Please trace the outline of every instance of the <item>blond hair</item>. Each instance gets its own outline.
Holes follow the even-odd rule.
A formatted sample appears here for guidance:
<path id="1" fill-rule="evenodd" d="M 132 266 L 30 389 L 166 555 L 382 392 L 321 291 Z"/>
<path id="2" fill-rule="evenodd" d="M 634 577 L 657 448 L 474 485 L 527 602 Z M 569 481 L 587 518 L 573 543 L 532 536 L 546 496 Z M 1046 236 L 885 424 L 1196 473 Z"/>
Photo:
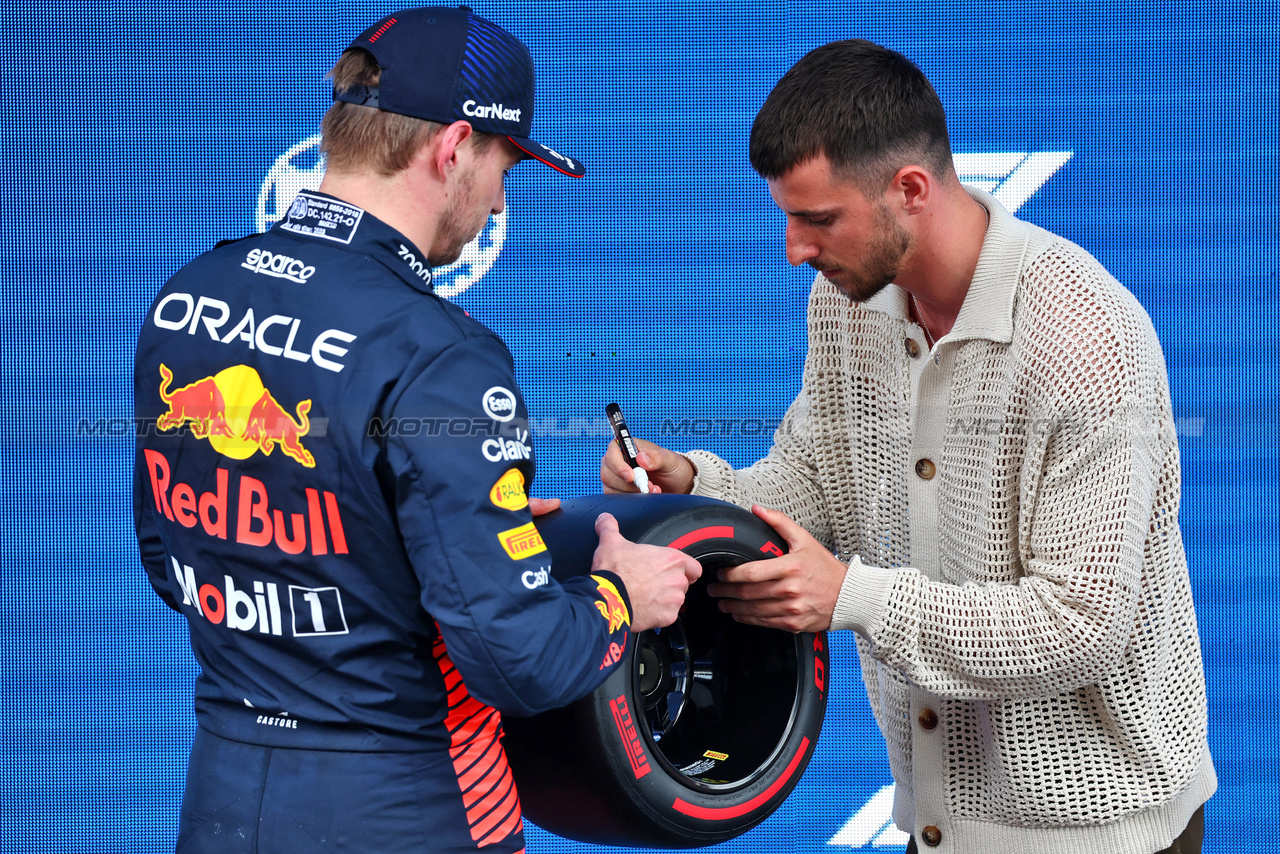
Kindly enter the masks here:
<path id="1" fill-rule="evenodd" d="M 327 159 L 327 168 L 340 174 L 371 170 L 382 176 L 390 176 L 406 168 L 418 150 L 443 128 L 442 124 L 368 106 L 335 101 L 321 120 L 321 150 Z M 326 77 L 333 81 L 335 91 L 343 92 L 362 87 L 374 88 L 380 84 L 381 70 L 371 53 L 359 48 L 345 50 Z M 471 137 L 473 145 L 483 152 L 497 138 L 491 134 L 474 132 Z"/>

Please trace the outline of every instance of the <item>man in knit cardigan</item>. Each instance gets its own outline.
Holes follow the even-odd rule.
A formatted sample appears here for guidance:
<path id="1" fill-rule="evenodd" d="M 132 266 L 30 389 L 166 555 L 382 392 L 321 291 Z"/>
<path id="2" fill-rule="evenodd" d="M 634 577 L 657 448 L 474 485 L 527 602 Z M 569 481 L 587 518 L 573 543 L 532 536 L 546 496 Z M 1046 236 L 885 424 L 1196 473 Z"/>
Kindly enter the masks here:
<path id="1" fill-rule="evenodd" d="M 931 84 L 907 58 L 866 41 L 844 41 L 813 50 L 781 78 L 751 129 L 750 157 L 786 218 L 786 258 L 817 269 L 808 310 L 809 347 L 801 392 L 787 412 L 766 458 L 738 472 L 707 451 L 678 454 L 644 442 L 639 461 L 658 490 L 716 496 L 753 509 L 789 540 L 789 555 L 722 571 L 709 590 L 742 622 L 796 631 L 853 630 L 870 702 L 887 746 L 895 788 L 894 819 L 913 838 L 908 851 L 1109 854 L 1200 852 L 1204 803 L 1217 787 L 1208 748 L 1205 686 L 1190 584 L 1177 518 L 1180 489 L 1178 449 L 1162 352 L 1149 319 L 1137 300 L 1080 247 L 1010 215 L 993 197 L 958 183 L 942 106 Z M 615 446 L 602 461 L 602 480 L 609 491 L 634 491 L 631 473 Z"/>

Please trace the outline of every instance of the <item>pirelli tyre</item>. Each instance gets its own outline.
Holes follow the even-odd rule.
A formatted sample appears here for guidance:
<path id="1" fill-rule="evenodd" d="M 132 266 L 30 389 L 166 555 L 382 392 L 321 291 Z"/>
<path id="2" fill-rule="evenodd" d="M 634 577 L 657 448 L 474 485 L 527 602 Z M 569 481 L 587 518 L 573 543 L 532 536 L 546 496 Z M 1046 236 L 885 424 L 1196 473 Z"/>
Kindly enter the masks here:
<path id="1" fill-rule="evenodd" d="M 608 656 L 627 660 L 596 691 L 569 706 L 529 718 L 505 718 L 506 746 L 526 817 L 539 826 L 566 838 L 609 845 L 686 848 L 710 845 L 738 836 L 767 818 L 796 786 L 815 748 L 826 708 L 827 645 L 825 634 L 796 634 L 740 624 L 720 611 L 704 588 L 719 568 L 784 554 L 785 542 L 771 527 L 741 508 L 714 499 L 666 494 L 598 496 L 564 502 L 561 510 L 535 520 L 553 558 L 553 573 L 558 579 L 588 573 L 597 541 L 593 522 L 602 511 L 613 513 L 628 540 L 680 548 L 703 564 L 704 578 L 691 587 L 681 617 L 669 628 L 629 636 L 629 648 L 611 650 Z"/>

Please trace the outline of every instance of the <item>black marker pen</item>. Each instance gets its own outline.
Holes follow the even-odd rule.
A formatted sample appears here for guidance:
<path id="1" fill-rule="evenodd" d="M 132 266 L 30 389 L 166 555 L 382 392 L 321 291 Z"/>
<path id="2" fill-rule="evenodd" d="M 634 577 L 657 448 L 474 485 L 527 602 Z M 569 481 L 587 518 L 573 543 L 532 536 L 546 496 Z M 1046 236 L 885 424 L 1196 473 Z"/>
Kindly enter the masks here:
<path id="1" fill-rule="evenodd" d="M 626 462 L 632 469 L 635 484 L 641 493 L 649 493 L 649 483 L 647 473 L 638 463 L 636 457 L 638 452 L 617 402 L 606 405 L 606 412 L 618 443 Z"/>

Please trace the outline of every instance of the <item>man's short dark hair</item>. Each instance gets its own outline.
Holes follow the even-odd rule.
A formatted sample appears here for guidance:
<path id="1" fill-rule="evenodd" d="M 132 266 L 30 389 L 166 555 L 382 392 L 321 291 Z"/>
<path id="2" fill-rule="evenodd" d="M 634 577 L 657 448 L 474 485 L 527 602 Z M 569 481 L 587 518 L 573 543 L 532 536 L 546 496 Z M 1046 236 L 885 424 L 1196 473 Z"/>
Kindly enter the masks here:
<path id="1" fill-rule="evenodd" d="M 780 178 L 794 167 L 824 154 L 837 175 L 856 184 L 869 197 L 880 194 L 900 167 L 916 163 L 944 176 L 953 169 L 945 112 L 936 91 L 919 68 L 902 54 L 864 40 L 846 40 L 830 43 L 809 52 L 786 73 L 770 93 L 753 124 L 750 139 L 750 161 L 757 172 L 766 179 Z"/>

